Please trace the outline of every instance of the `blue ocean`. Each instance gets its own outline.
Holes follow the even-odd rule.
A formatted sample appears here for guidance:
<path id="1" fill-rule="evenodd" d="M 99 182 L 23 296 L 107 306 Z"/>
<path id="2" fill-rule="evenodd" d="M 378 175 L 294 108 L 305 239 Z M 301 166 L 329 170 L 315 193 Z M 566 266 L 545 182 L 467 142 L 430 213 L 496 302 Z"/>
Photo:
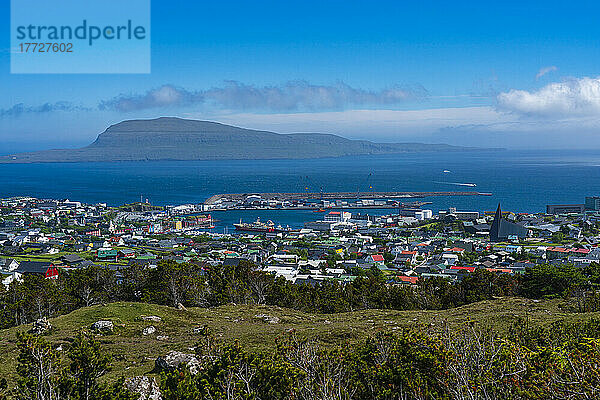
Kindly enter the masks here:
<path id="1" fill-rule="evenodd" d="M 115 205 L 148 199 L 152 204 L 163 205 L 201 202 L 215 193 L 256 192 L 300 192 L 308 190 L 313 192 L 358 191 L 475 191 L 492 193 L 492 196 L 431 197 L 424 199 L 433 203 L 426 207 L 438 211 L 452 206 L 462 210 L 493 211 L 499 202 L 505 210 L 517 212 L 543 212 L 547 204 L 583 203 L 585 196 L 600 195 L 600 151 L 500 151 L 416 153 L 302 160 L 161 161 L 86 163 L 0 164 L 0 197 L 28 195 L 43 198 L 71 199 L 91 203 L 104 202 Z M 311 211 L 234 211 L 214 213 L 219 220 L 218 229 L 229 227 L 241 219 L 248 222 L 260 217 L 284 225 L 301 226 L 304 221 L 318 219 Z M 370 210 L 373 214 L 394 211 Z M 477 187 L 464 186 L 466 182 Z"/>

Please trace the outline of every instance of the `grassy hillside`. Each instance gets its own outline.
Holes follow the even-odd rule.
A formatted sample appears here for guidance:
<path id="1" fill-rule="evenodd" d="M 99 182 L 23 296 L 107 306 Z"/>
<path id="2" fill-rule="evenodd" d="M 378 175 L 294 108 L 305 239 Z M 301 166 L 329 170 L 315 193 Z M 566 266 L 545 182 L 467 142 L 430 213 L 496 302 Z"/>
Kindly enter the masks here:
<path id="1" fill-rule="evenodd" d="M 575 320 L 593 317 L 600 318 L 600 313 L 586 314 L 571 313 L 563 300 L 536 301 L 516 298 L 500 298 L 442 311 L 415 311 L 369 310 L 336 314 L 309 314 L 277 307 L 261 306 L 229 305 L 211 309 L 193 308 L 183 311 L 160 305 L 121 302 L 84 308 L 51 320 L 54 329 L 45 337 L 56 344 L 65 343 L 82 327 L 88 327 L 97 320 L 111 320 L 116 326 L 114 334 L 101 337 L 103 347 L 114 356 L 114 370 L 108 375 L 108 379 L 146 374 L 153 370 L 155 358 L 172 350 L 190 351 L 199 337 L 192 332 L 194 327 L 209 326 L 214 335 L 224 340 L 238 340 L 253 349 L 266 349 L 274 345 L 276 337 L 292 329 L 301 337 L 315 339 L 326 345 L 357 341 L 379 330 L 392 332 L 403 327 L 420 323 L 427 324 L 435 329 L 445 322 L 450 326 L 458 326 L 469 320 L 502 331 L 507 329 L 517 317 L 528 316 L 534 325 L 549 324 L 560 319 Z M 29 325 L 0 331 L 0 377 L 11 377 L 15 375 L 16 359 L 16 332 L 30 329 Z M 279 323 L 269 324 L 254 315 L 265 314 L 280 318 Z M 143 328 L 151 325 L 157 327 L 157 332 L 148 336 L 141 335 Z M 156 315 L 162 318 L 161 322 L 143 321 L 140 316 Z M 168 335 L 168 340 L 158 340 L 156 335 Z"/>

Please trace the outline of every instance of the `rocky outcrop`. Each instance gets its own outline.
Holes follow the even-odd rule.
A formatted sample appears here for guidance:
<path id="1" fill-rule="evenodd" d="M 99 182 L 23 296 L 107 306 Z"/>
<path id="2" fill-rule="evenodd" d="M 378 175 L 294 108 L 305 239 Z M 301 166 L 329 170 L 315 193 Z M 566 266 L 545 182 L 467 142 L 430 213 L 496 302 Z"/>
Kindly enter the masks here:
<path id="1" fill-rule="evenodd" d="M 258 314 L 253 317 L 260 319 L 261 319 L 265 322 L 271 324 L 276 324 L 280 322 L 280 320 L 279 318 L 275 316 L 271 316 L 266 314 Z"/>
<path id="2" fill-rule="evenodd" d="M 112 321 L 104 320 L 100 320 L 98 321 L 97 321 L 91 325 L 91 330 L 98 333 L 109 333 L 113 332 L 114 328 L 114 325 Z"/>
<path id="3" fill-rule="evenodd" d="M 184 353 L 177 351 L 170 351 L 167 355 L 163 356 L 157 358 L 155 362 L 155 368 L 160 371 L 162 370 L 167 371 L 172 371 L 185 368 L 189 369 L 190 373 L 194 375 L 197 374 L 200 368 L 200 363 L 198 359 L 195 355 L 191 354 Z"/>
<path id="4" fill-rule="evenodd" d="M 150 378 L 146 376 L 138 376 L 126 379 L 124 383 L 124 387 L 131 392 L 136 393 L 140 395 L 139 400 L 162 400 L 162 396 L 157 382 L 155 378 Z"/>
<path id="5" fill-rule="evenodd" d="M 145 328 L 144 328 L 142 332 L 143 335 L 145 336 L 154 334 L 156 332 L 156 328 L 153 326 L 149 326 Z"/>
<path id="6" fill-rule="evenodd" d="M 161 322 L 162 321 L 161 317 L 152 315 L 154 316 L 141 316 L 141 319 L 145 321 L 157 322 Z"/>

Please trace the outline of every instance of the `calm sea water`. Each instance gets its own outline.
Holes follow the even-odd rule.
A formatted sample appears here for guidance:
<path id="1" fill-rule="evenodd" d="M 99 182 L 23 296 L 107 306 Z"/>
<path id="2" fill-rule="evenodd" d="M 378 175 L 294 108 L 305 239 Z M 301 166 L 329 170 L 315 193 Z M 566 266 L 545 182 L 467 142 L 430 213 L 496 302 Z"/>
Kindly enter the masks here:
<path id="1" fill-rule="evenodd" d="M 304 160 L 259 160 L 156 162 L 0 164 L 0 197 L 27 195 L 45 198 L 67 198 L 91 203 L 100 202 L 116 205 L 148 198 L 151 203 L 162 205 L 201 202 L 212 194 L 228 192 L 299 192 L 308 187 L 310 191 L 386 191 L 476 191 L 493 193 L 488 197 L 441 197 L 425 199 L 434 203 L 428 207 L 436 211 L 453 206 L 465 210 L 493 210 L 500 201 L 504 209 L 519 212 L 544 212 L 546 204 L 583 203 L 585 195 L 600 195 L 600 151 L 500 151 L 493 152 L 427 153 Z M 218 227 L 223 227 L 242 218 L 247 222 L 259 216 L 285 225 L 298 226 L 304 221 L 317 219 L 311 211 L 259 211 L 253 212 L 231 212 L 214 214 L 222 221 Z M 477 187 L 458 186 L 454 183 L 475 183 Z"/>

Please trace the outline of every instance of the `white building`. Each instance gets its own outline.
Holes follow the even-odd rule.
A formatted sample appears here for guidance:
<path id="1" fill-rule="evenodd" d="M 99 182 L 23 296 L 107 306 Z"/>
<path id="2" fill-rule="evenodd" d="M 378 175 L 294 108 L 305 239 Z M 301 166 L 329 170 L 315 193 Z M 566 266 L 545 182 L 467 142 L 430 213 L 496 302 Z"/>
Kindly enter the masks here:
<path id="1" fill-rule="evenodd" d="M 325 214 L 324 221 L 340 222 L 344 222 L 348 221 L 351 217 L 351 213 L 349 212 L 331 211 L 331 212 L 326 215 Z"/>
<path id="2" fill-rule="evenodd" d="M 418 220 L 425 220 L 430 219 L 433 217 L 433 213 L 432 210 L 423 210 L 415 212 L 414 217 Z"/>

